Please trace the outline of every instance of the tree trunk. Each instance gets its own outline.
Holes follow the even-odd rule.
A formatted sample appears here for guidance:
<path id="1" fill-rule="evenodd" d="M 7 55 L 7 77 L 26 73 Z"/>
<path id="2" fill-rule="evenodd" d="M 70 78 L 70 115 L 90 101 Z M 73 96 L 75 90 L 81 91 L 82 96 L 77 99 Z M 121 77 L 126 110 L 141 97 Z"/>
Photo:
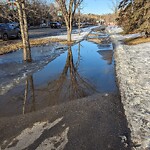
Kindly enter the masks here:
<path id="1" fill-rule="evenodd" d="M 67 31 L 67 41 L 70 42 L 71 42 L 71 34 L 72 32 L 69 28 Z"/>
<path id="2" fill-rule="evenodd" d="M 68 17 L 68 21 L 67 34 L 67 41 L 70 42 L 72 41 L 72 36 L 71 38 L 72 34 L 72 17 L 71 15 L 69 19 Z"/>
<path id="3" fill-rule="evenodd" d="M 57 4 L 59 5 L 60 9 L 61 10 L 66 23 L 67 29 L 67 41 L 70 42 L 71 42 L 71 38 L 72 28 L 73 20 L 76 10 L 81 4 L 83 1 L 84 0 L 56 0 Z"/>
<path id="4" fill-rule="evenodd" d="M 25 49 L 26 53 L 26 57 L 25 61 L 31 62 L 32 60 L 31 56 L 30 45 L 28 33 L 28 27 L 26 14 L 25 9 L 25 3 L 22 3 L 22 10 L 23 14 L 24 28 L 25 39 L 26 47 L 26 51 Z"/>
<path id="5" fill-rule="evenodd" d="M 19 2 L 17 2 L 18 11 L 19 19 L 20 27 L 22 40 L 23 48 L 23 58 L 25 61 L 26 57 L 26 53 L 25 48 L 26 50 L 25 45 L 26 45 L 25 42 L 24 27 L 23 22 L 22 10 Z"/>
<path id="6" fill-rule="evenodd" d="M 22 38 L 23 50 L 23 60 L 29 62 L 33 61 L 32 60 L 31 56 L 30 45 L 28 35 L 28 30 L 27 21 L 25 9 L 25 4 L 24 0 L 23 2 L 20 2 L 19 0 L 17 1 L 16 2 L 18 9 L 19 19 L 21 34 Z"/>

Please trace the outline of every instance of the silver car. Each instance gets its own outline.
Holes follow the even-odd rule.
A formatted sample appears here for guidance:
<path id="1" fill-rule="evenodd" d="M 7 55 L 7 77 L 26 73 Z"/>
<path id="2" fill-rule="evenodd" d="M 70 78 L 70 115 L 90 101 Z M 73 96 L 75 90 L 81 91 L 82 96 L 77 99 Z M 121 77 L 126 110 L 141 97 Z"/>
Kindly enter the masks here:
<path id="1" fill-rule="evenodd" d="M 21 33 L 19 27 L 16 26 L 10 23 L 4 24 L 5 23 L 1 23 L 0 26 L 0 38 L 1 38 L 6 41 L 7 40 L 13 37 L 16 38 L 21 38 Z"/>

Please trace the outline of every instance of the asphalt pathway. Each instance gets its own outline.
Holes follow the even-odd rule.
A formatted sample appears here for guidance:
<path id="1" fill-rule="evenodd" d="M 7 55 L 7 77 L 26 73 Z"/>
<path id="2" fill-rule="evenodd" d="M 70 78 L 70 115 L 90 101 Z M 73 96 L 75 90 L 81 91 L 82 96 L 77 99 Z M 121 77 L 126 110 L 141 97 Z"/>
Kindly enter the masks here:
<path id="1" fill-rule="evenodd" d="M 131 146 L 127 144 L 130 142 L 130 133 L 127 127 L 127 124 L 119 94 L 98 94 L 89 97 L 68 102 L 58 105 L 52 107 L 48 107 L 40 111 L 18 116 L 13 117 L 9 118 L 1 118 L 0 125 L 0 142 L 2 146 L 2 149 L 6 149 L 15 150 L 22 149 L 31 150 L 38 149 L 47 150 L 54 149 L 77 150 L 129 150 Z"/>

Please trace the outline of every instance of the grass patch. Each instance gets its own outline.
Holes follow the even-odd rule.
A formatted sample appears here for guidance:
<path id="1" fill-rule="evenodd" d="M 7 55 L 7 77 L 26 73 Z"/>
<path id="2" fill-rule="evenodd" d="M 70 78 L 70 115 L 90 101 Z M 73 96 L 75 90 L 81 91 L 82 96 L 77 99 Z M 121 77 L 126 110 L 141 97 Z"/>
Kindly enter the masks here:
<path id="1" fill-rule="evenodd" d="M 125 44 L 130 45 L 137 45 L 138 44 L 150 42 L 150 36 L 149 38 L 141 37 L 136 37 L 138 38 L 133 38 L 125 39 L 124 42 Z"/>
<path id="2" fill-rule="evenodd" d="M 8 42 L 4 41 L 0 41 L 0 55 L 11 52 L 15 51 L 19 49 L 23 48 L 22 43 L 22 42 L 18 40 L 13 40 L 15 41 L 6 41 Z M 74 42 L 75 41 L 69 42 L 65 41 L 67 40 L 58 39 L 54 39 L 47 38 L 43 39 L 30 39 L 30 43 L 31 47 L 42 45 L 49 44 L 49 43 L 58 42 L 62 44 L 68 45 L 72 45 Z"/>
<path id="3" fill-rule="evenodd" d="M 65 40 L 64 41 L 60 41 L 59 43 L 70 46 L 74 44 L 76 42 L 74 41 L 69 42 Z"/>

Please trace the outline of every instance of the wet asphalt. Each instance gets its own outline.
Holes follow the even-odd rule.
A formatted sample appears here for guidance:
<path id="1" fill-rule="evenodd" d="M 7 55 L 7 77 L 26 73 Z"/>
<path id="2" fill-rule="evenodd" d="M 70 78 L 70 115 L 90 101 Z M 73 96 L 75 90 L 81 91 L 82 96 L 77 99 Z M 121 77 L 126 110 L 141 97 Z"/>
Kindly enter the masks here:
<path id="1" fill-rule="evenodd" d="M 33 150 L 37 148 L 43 141 L 49 137 L 52 137 L 62 132 L 65 127 L 69 127 L 68 138 L 68 142 L 64 149 L 67 150 L 130 150 L 130 132 L 128 128 L 126 119 L 120 98 L 119 94 L 96 94 L 98 95 L 91 96 L 81 99 L 76 100 L 69 102 L 64 103 L 60 105 L 45 108 L 44 110 L 9 118 L 1 118 L 0 125 L 0 141 L 1 143 L 6 140 L 10 140 L 12 136 L 13 137 L 18 135 L 24 129 L 28 127 L 32 127 L 35 122 L 43 121 L 47 121 L 52 122 L 57 119 L 63 117 L 62 121 L 55 126 L 51 129 L 47 130 L 36 140 L 30 145 L 25 149 L 29 150 Z M 123 142 L 121 136 L 125 136 L 127 139 Z"/>

